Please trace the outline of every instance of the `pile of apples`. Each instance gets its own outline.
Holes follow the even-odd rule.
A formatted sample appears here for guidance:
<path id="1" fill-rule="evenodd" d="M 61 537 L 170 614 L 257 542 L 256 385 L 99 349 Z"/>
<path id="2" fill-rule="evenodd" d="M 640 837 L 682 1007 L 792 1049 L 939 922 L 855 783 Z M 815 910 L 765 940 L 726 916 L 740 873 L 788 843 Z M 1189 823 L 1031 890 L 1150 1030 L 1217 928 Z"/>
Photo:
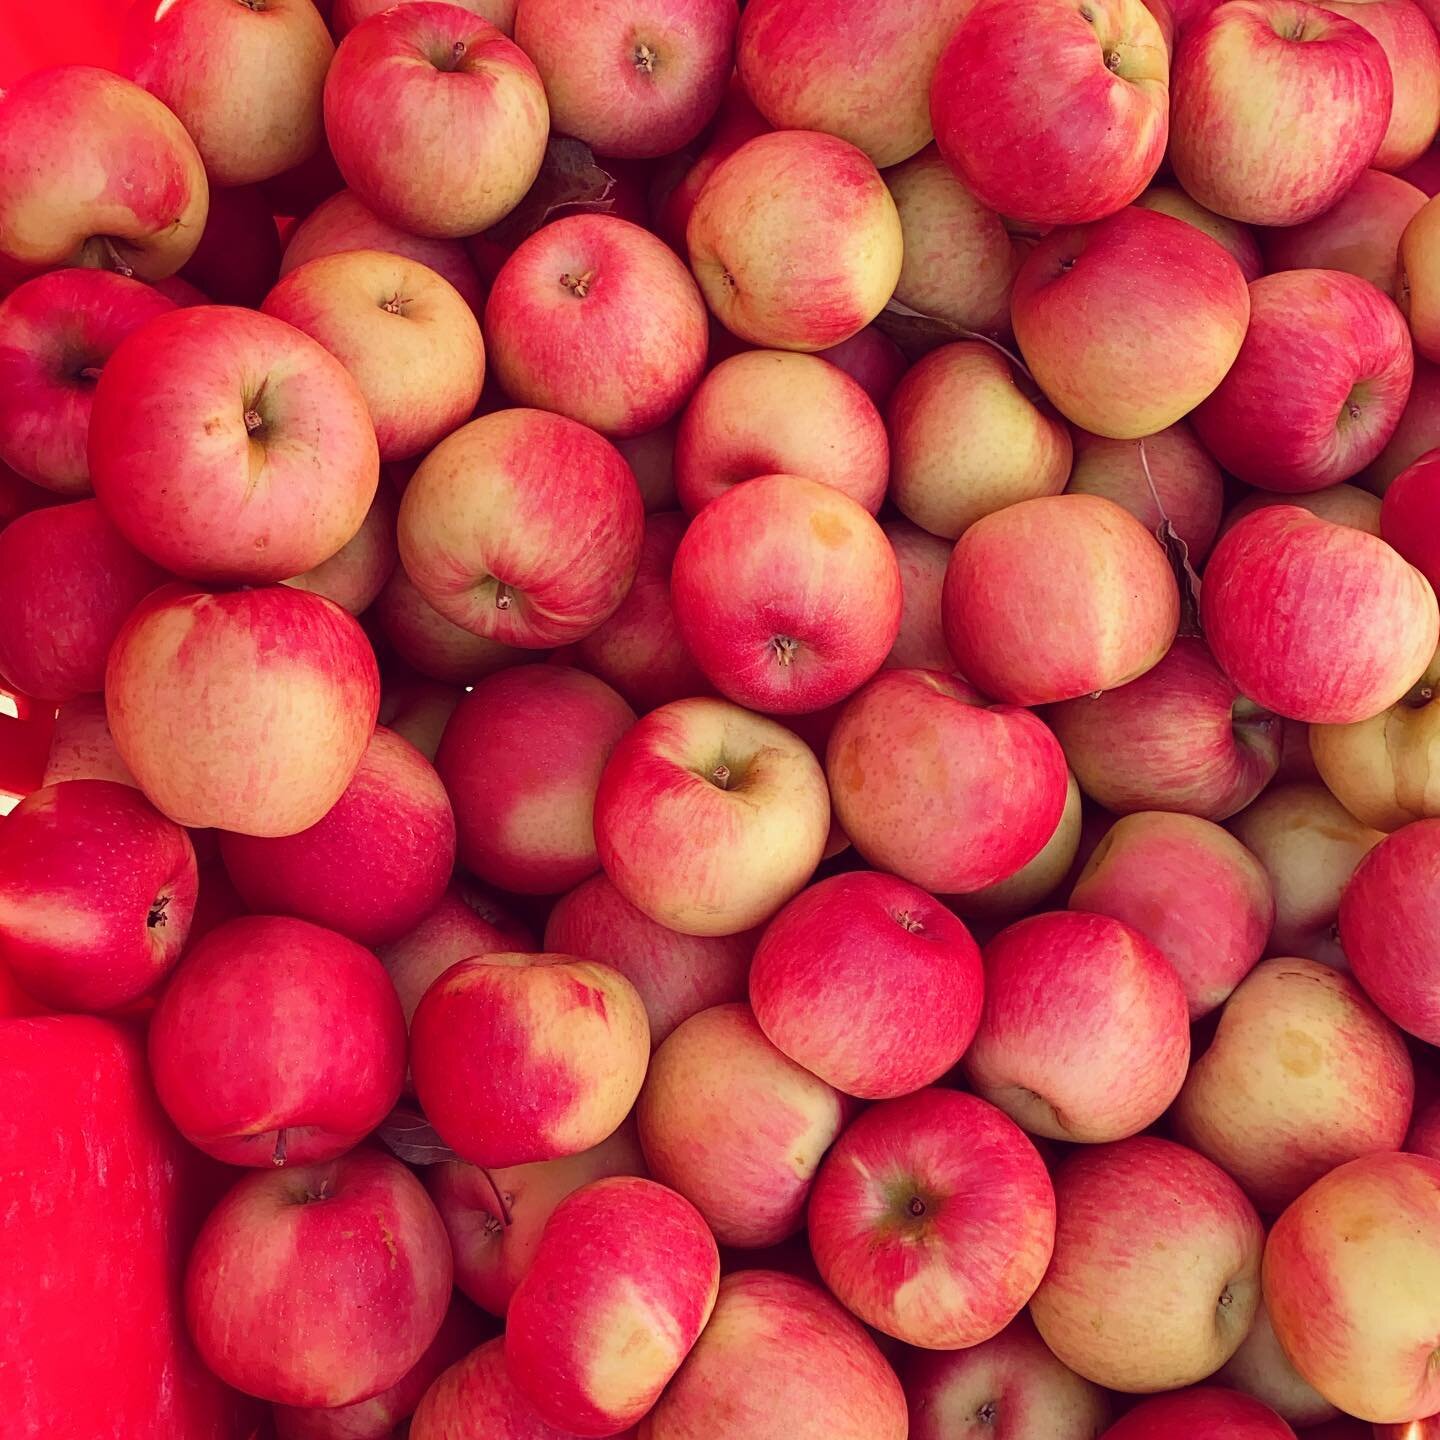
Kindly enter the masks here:
<path id="1" fill-rule="evenodd" d="M 0 825 L 0 1431 L 23 1440 L 1097 1440 L 1431 1440 L 1440 1435 L 1440 206 L 1440 0 L 333 0 L 142 0 L 125 18 L 123 72 L 73 65 L 29 74 L 0 98 L 0 665 L 12 708 L 55 720 L 44 779 Z"/>

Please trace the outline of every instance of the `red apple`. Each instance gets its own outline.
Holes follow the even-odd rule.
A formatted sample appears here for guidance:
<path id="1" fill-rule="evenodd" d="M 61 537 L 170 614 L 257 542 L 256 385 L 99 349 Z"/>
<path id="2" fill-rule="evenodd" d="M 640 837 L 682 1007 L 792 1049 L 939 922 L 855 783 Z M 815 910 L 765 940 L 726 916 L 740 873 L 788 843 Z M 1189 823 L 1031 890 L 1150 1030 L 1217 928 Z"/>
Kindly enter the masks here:
<path id="1" fill-rule="evenodd" d="M 639 435 L 617 437 L 614 443 L 635 476 L 647 515 L 674 509 L 678 505 L 674 480 L 674 455 L 677 426 L 672 422 Z"/>
<path id="2" fill-rule="evenodd" d="M 496 671 L 532 658 L 526 651 L 477 634 L 450 621 L 431 606 L 402 567 L 397 565 L 374 604 L 374 615 L 379 629 L 402 660 L 422 674 L 455 685 L 466 685 Z"/>
<path id="3" fill-rule="evenodd" d="M 866 326 L 849 338 L 815 353 L 844 371 L 859 383 L 879 409 L 884 411 L 908 365 L 908 360 L 895 342 L 872 324 Z"/>
<path id="4" fill-rule="evenodd" d="M 1230 252 L 1248 282 L 1258 279 L 1266 270 L 1256 232 L 1249 226 L 1215 213 L 1199 204 L 1176 184 L 1155 184 L 1147 188 L 1134 202 L 1138 206 L 1172 216 L 1204 232 Z M 1147 0 L 1147 5 L 1159 19 L 1159 6 L 1181 4 L 1185 0 Z M 1213 9 L 1221 0 L 1199 0 L 1200 5 Z"/>
<path id="5" fill-rule="evenodd" d="M 1259 509 L 1279 505 L 1294 505 L 1333 523 L 1347 525 L 1373 535 L 1381 535 L 1380 515 L 1382 506 L 1378 497 L 1351 484 L 1341 483 L 1320 490 L 1291 495 L 1262 490 L 1253 490 L 1227 511 L 1221 530 L 1226 532 L 1241 519 Z"/>
<path id="6" fill-rule="evenodd" d="M 1273 1409 L 1246 1394 L 1216 1386 L 1203 1386 L 1181 1390 L 1141 1402 L 1104 1433 L 1104 1440 L 1198 1440 L 1202 1436 L 1222 1437 L 1226 1440 L 1295 1440 L 1295 1433 Z"/>
<path id="7" fill-rule="evenodd" d="M 311 592 L 331 600 L 353 615 L 360 615 L 378 599 L 399 564 L 395 532 L 397 502 L 386 486 L 377 492 L 360 527 L 348 542 L 331 556 L 305 572 L 282 581 L 286 585 Z"/>
<path id="8" fill-rule="evenodd" d="M 1381 509 L 1380 534 L 1400 555 L 1423 574 L 1433 589 L 1440 584 L 1440 452 L 1431 451 L 1401 472 L 1386 491 Z"/>
<path id="9" fill-rule="evenodd" d="M 391 7 L 385 0 L 335 0 L 330 17 L 330 27 L 337 39 L 342 39 L 354 27 L 371 16 Z M 512 36 L 518 0 L 448 0 L 448 3 L 455 3 L 486 20 L 507 36 Z M 407 0 L 395 0 L 396 4 Z"/>
<path id="10" fill-rule="evenodd" d="M 212 190 L 209 214 L 198 246 L 180 275 L 169 279 L 194 286 L 202 304 L 210 299 L 223 304 L 257 306 L 277 279 L 281 258 L 281 242 L 270 200 L 257 185 Z M 159 0 L 140 0 L 141 5 L 155 5 Z M 194 303 L 172 296 L 179 304 Z"/>
<path id="11" fill-rule="evenodd" d="M 464 692 L 456 687 L 420 679 L 385 684 L 382 690 L 379 717 L 381 723 L 414 746 L 433 765 L 444 728 Z"/>
<path id="12" fill-rule="evenodd" d="M 1374 461 L 1356 477 L 1358 483 L 1382 496 L 1398 474 L 1430 450 L 1440 445 L 1440 367 L 1416 356 L 1414 378 L 1409 398 L 1389 441 Z"/>
<path id="13" fill-rule="evenodd" d="M 900 629 L 885 662 L 885 668 L 950 670 L 954 663 L 945 642 L 941 620 L 941 597 L 945 571 L 952 546 L 945 540 L 898 518 L 881 525 L 894 551 L 900 569 L 902 600 Z"/>

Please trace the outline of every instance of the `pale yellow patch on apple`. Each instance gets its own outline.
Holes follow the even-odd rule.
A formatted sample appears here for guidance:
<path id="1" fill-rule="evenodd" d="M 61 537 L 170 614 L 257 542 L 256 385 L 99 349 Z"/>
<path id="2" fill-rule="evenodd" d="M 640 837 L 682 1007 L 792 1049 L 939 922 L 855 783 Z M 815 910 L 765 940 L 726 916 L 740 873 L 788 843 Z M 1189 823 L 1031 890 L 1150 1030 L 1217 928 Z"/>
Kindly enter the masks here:
<path id="1" fill-rule="evenodd" d="M 644 1295 L 633 1280 L 625 1279 L 616 1283 L 614 1296 L 591 1329 L 593 1343 L 583 1362 L 583 1389 L 594 1404 L 608 1414 L 624 1414 L 647 1408 L 657 1391 L 656 1378 L 674 1373 L 688 1350 L 674 1316 Z"/>

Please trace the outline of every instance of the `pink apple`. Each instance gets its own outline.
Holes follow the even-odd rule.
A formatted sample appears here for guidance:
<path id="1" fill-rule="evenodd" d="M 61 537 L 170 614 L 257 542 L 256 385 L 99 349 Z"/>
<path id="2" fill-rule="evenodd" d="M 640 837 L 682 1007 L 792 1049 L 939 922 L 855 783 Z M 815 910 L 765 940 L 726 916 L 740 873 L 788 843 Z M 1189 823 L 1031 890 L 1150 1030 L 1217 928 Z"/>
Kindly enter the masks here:
<path id="1" fill-rule="evenodd" d="M 1246 1394 L 1216 1386 L 1203 1386 L 1184 1389 L 1141 1402 L 1104 1433 L 1104 1440 L 1195 1440 L 1201 1436 L 1223 1436 L 1227 1440 L 1295 1440 L 1295 1433 L 1273 1409 Z"/>
<path id="2" fill-rule="evenodd" d="M 1228 1362 L 1214 1375 L 1217 1382 L 1249 1395 L 1267 1405 L 1290 1424 L 1307 1428 L 1335 1417 L 1339 1413 L 1299 1375 L 1281 1347 L 1262 1299 L 1250 1332 Z"/>
<path id="3" fill-rule="evenodd" d="M 1153 184 L 1134 201 L 1135 205 L 1171 216 L 1195 227 L 1222 245 L 1236 261 L 1247 282 L 1258 279 L 1266 270 L 1256 232 L 1251 227 L 1215 213 L 1199 204 L 1176 184 Z M 1184 0 L 1154 0 L 1148 6 L 1160 17 L 1156 5 L 1177 5 Z M 1213 9 L 1220 0 L 1200 0 L 1201 4 Z"/>
<path id="4" fill-rule="evenodd" d="M 1440 584 L 1440 506 L 1440 453 L 1431 451 L 1401 472 L 1385 492 L 1381 513 L 1380 534 L 1402 557 L 1418 569 L 1434 588 Z"/>
<path id="5" fill-rule="evenodd" d="M 945 642 L 941 620 L 941 596 L 951 545 L 945 540 L 903 520 L 895 519 L 881 524 L 900 568 L 902 603 L 900 629 L 885 662 L 885 668 L 950 670 L 954 663 Z"/>
<path id="6" fill-rule="evenodd" d="M 467 685 L 496 671 L 532 658 L 529 652 L 477 634 L 450 621 L 431 606 L 402 567 L 398 564 L 374 604 L 374 615 L 378 628 L 400 659 L 423 675 L 455 685 Z"/>
<path id="7" fill-rule="evenodd" d="M 105 679 L 106 714 L 121 757 L 155 806 L 180 824 L 268 836 L 293 835 L 322 819 L 349 784 L 369 742 L 378 708 L 379 684 L 374 654 L 355 620 L 328 600 L 283 586 L 216 592 L 174 584 L 155 591 L 134 610 L 111 644 Z"/>
<path id="8" fill-rule="evenodd" d="M 281 1404 L 320 1407 L 348 1405 L 390 1388 L 414 1366 L 439 1331 L 450 1300 L 452 1265 L 445 1229 L 419 1181 L 399 1161 L 371 1150 L 326 1163 L 252 1174 L 240 1180 L 209 1215 L 191 1251 L 185 1282 L 185 1305 L 191 1333 L 207 1366 L 235 1388 Z"/>
<path id="9" fill-rule="evenodd" d="M 382 689 L 379 717 L 381 723 L 411 744 L 433 764 L 444 728 L 464 692 L 456 687 L 421 679 L 407 679 L 385 685 Z"/>
<path id="10" fill-rule="evenodd" d="M 548 133 L 549 116 L 540 76 L 526 54 L 489 23 L 457 5 L 444 9 L 428 0 L 380 11 L 351 30 L 338 47 L 324 83 L 325 131 L 346 185 L 382 220 L 417 235 L 446 239 L 465 236 L 493 225 L 515 207 L 538 174 Z"/>
<path id="11" fill-rule="evenodd" d="M 815 352 L 857 381 L 879 409 L 885 409 L 908 366 L 908 359 L 895 342 L 871 323 L 847 339 Z"/>
<path id="12" fill-rule="evenodd" d="M 360 527 L 348 542 L 331 556 L 301 574 L 285 579 L 283 584 L 319 595 L 334 602 L 353 615 L 360 615 L 378 599 L 398 565 L 398 554 L 395 536 L 397 501 L 386 486 L 378 491 Z"/>
<path id="13" fill-rule="evenodd" d="M 133 787 L 107 780 L 72 779 L 31 792 L 0 824 L 0 962 L 33 997 L 63 1010 L 102 1011 L 125 1006 L 150 990 L 174 967 L 186 942 L 197 898 L 196 858 L 187 833 L 158 813 Z"/>
<path id="14" fill-rule="evenodd" d="M 137 788 L 136 782 L 120 757 L 107 723 L 103 695 L 85 695 L 61 705 L 57 712 L 42 782 L 48 786 L 64 780 L 81 779 L 107 780 Z"/>
<path id="15" fill-rule="evenodd" d="M 342 39 L 353 27 L 392 6 L 384 0 L 335 0 L 330 17 L 330 26 L 337 39 Z M 507 36 L 512 36 L 518 0 L 448 0 L 486 20 Z"/>
<path id="16" fill-rule="evenodd" d="M 1409 398 L 1389 441 L 1374 461 L 1356 477 L 1357 482 L 1382 496 L 1398 474 L 1430 450 L 1440 445 L 1440 367 L 1416 356 L 1414 378 Z"/>

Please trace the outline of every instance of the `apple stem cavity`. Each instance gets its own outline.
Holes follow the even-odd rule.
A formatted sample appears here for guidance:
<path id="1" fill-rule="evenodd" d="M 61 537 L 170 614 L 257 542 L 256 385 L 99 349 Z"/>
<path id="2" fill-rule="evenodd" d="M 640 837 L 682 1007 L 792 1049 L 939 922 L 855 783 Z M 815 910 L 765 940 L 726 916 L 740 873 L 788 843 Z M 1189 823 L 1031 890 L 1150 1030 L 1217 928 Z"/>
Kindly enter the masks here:
<path id="1" fill-rule="evenodd" d="M 975 1413 L 976 1420 L 981 1424 L 989 1426 L 994 1424 L 998 1415 L 998 1403 L 994 1401 L 986 1401 L 980 1405 Z"/>
<path id="2" fill-rule="evenodd" d="M 490 1170 L 485 1167 L 477 1167 L 485 1179 L 494 1196 L 500 1221 L 504 1228 L 508 1228 L 513 1224 L 513 1218 L 505 1196 Z"/>

